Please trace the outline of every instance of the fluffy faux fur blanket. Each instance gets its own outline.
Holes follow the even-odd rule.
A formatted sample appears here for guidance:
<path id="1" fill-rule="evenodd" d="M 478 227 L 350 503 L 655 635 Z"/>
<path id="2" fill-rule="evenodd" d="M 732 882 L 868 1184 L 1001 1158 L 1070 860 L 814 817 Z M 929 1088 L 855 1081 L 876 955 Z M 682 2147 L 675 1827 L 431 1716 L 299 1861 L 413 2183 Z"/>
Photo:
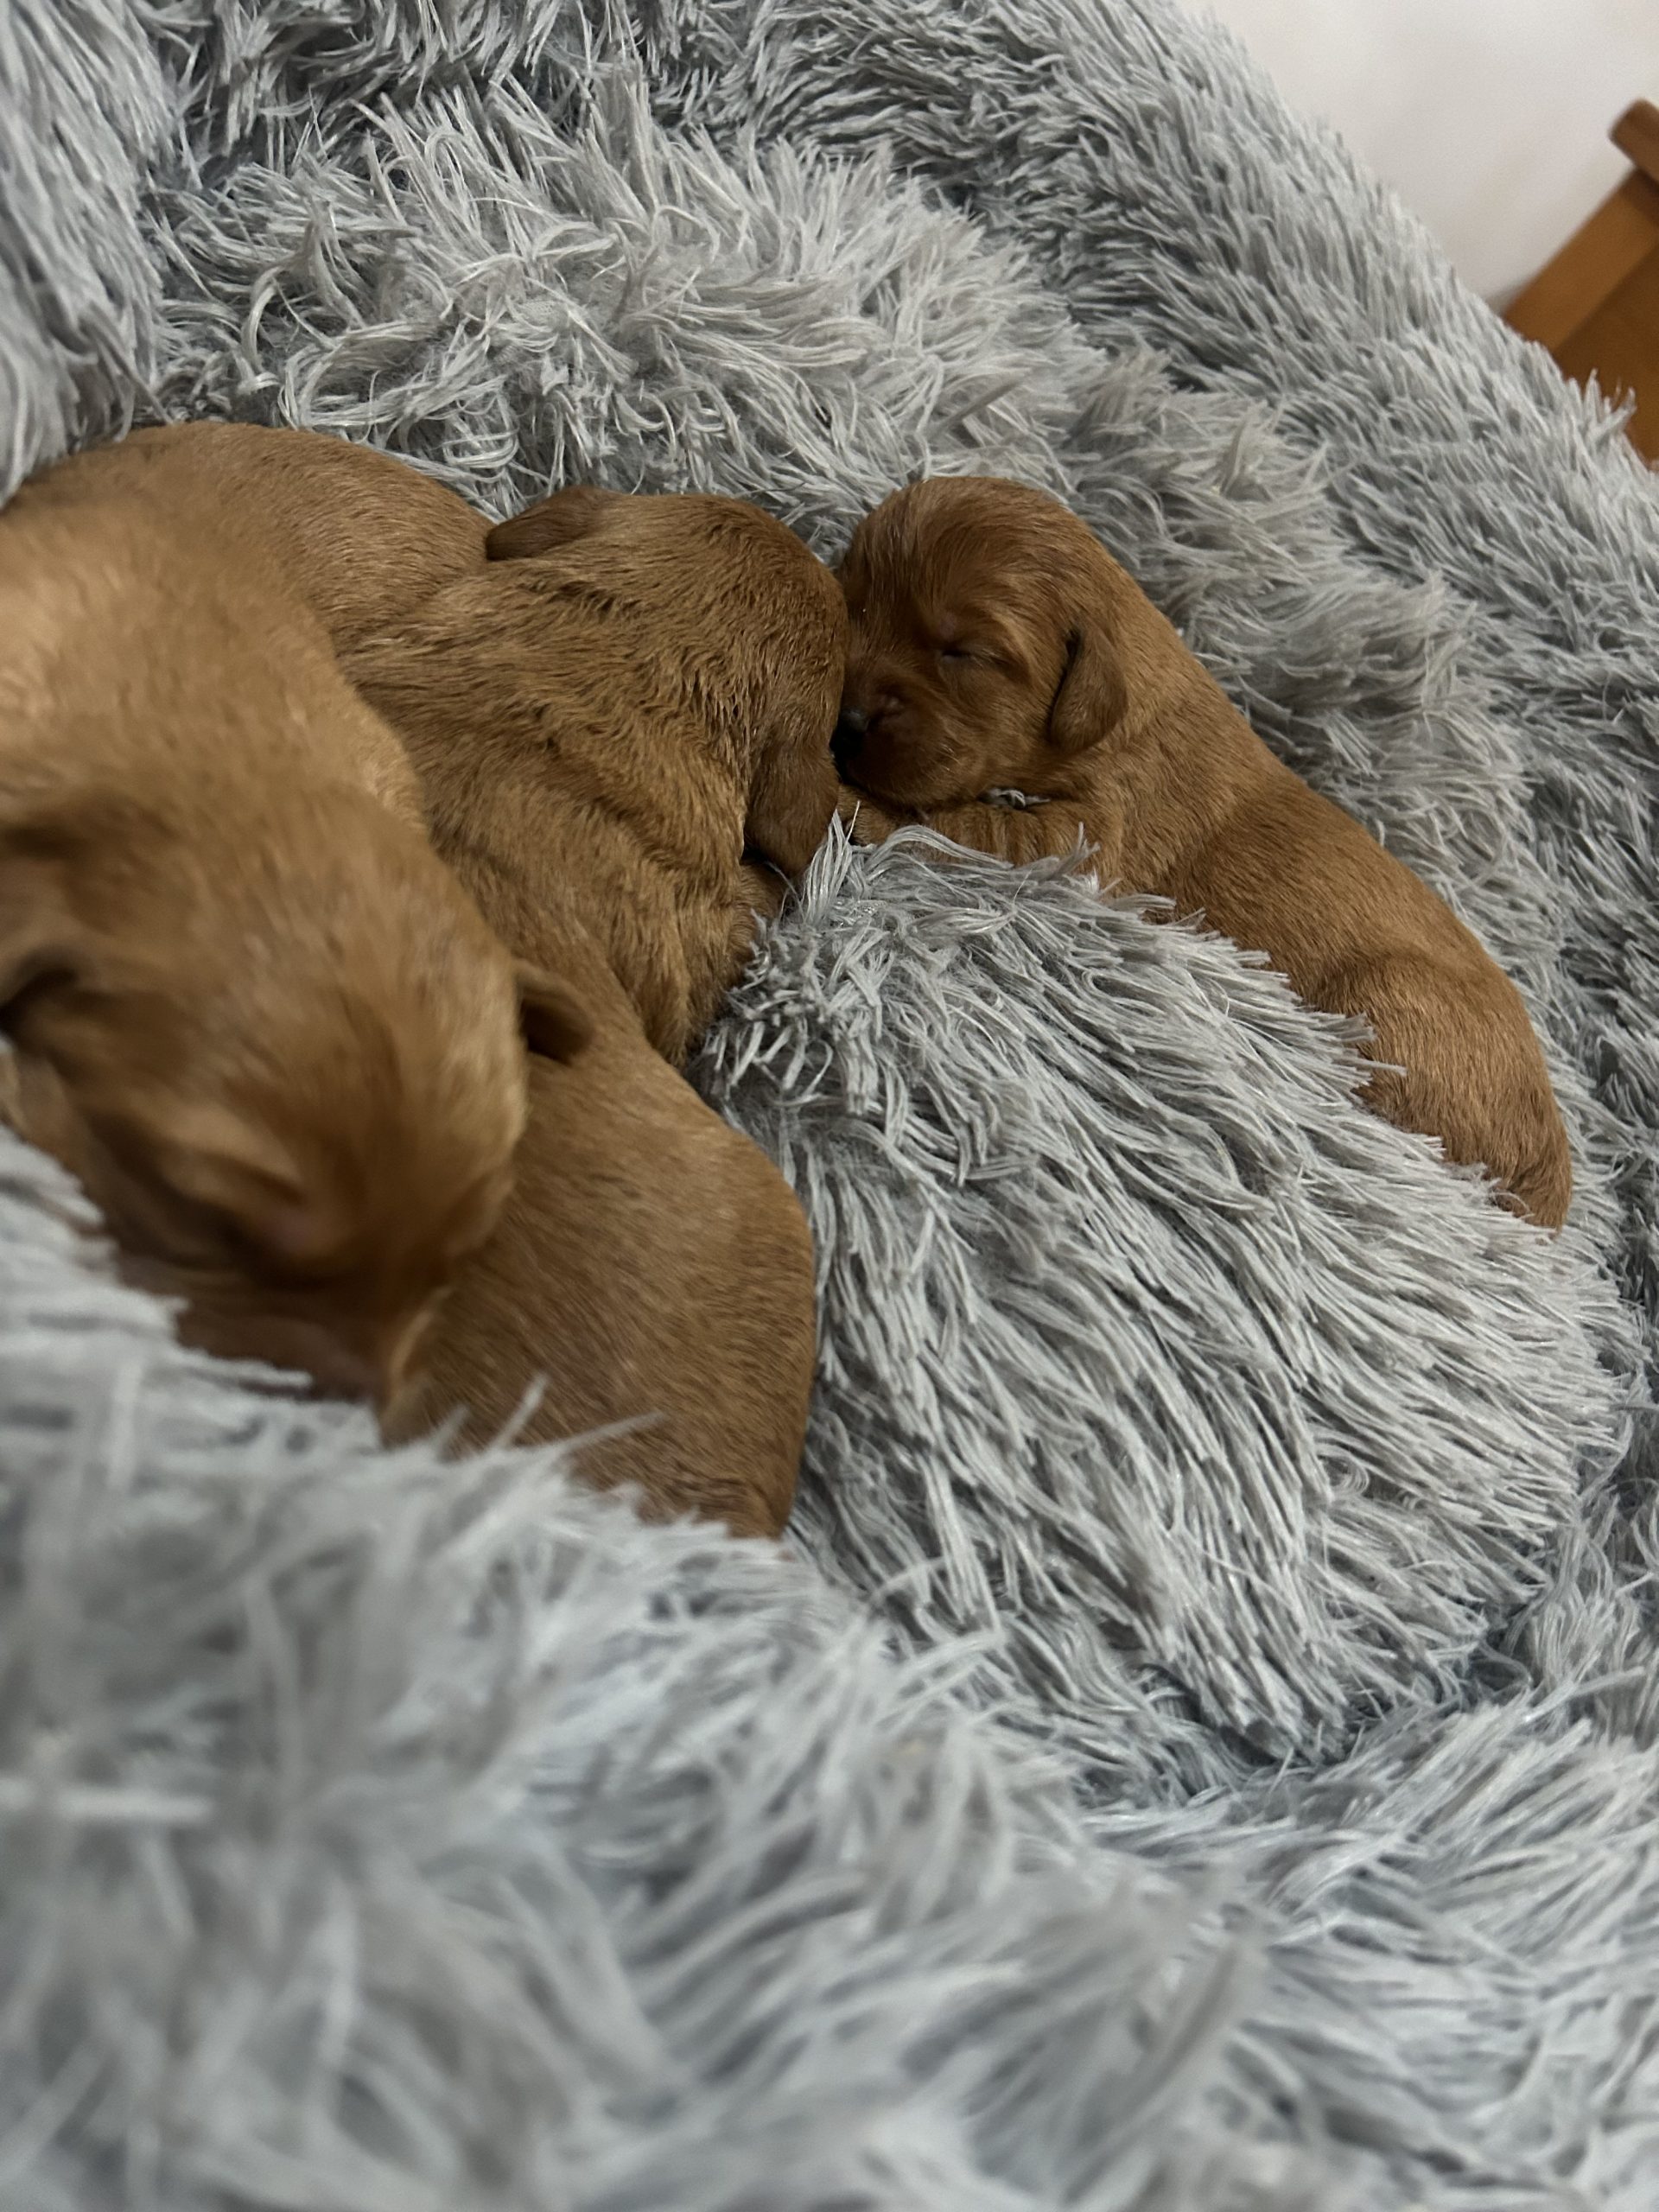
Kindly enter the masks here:
<path id="1" fill-rule="evenodd" d="M 20 2212 L 1319 2212 L 1650 2207 L 1659 2170 L 1659 1663 L 1650 1356 L 1656 1292 L 1659 500 L 1608 416 L 1507 334 L 1334 143 L 1289 118 L 1230 46 L 1161 0 L 11 0 L 0 20 L 0 485 L 136 416 L 229 413 L 382 442 L 498 513 L 569 478 L 756 498 L 834 554 L 857 514 L 912 471 L 995 468 L 1063 490 L 1145 582 L 1271 743 L 1445 892 L 1519 979 L 1548 1039 L 1579 1159 L 1574 1225 L 1554 1245 L 1356 1104 L 1351 1039 L 1232 948 L 1052 868 L 1016 874 L 912 836 L 874 855 L 830 845 L 708 1046 L 698 1078 L 795 1179 L 819 1240 L 823 1369 L 791 1556 L 634 1519 L 569 1485 L 561 1454 L 502 1451 L 461 1472 L 173 1346 L 163 1313 L 113 1284 L 60 1178 L 14 1143 L 0 1159 L 0 2202 Z"/>

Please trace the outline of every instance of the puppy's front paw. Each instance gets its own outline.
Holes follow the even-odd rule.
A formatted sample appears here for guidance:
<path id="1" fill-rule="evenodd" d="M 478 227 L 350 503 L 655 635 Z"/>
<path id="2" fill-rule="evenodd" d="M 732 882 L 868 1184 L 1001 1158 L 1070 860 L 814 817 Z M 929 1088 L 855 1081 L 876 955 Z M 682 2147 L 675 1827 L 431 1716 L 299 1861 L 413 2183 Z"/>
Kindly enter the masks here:
<path id="1" fill-rule="evenodd" d="M 883 842 L 902 825 L 899 817 L 864 793 L 842 785 L 837 802 L 837 817 L 855 844 L 872 847 Z"/>

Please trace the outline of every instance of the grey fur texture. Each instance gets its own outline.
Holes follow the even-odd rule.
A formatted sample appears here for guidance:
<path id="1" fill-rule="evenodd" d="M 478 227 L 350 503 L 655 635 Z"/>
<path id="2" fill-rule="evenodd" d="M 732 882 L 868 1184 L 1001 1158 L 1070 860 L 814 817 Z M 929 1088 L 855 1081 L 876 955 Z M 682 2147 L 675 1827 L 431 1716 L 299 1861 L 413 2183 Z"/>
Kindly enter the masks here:
<path id="1" fill-rule="evenodd" d="M 567 1453 L 500 1451 L 461 1472 L 175 1347 L 159 1309 L 115 1285 L 62 1179 L 13 1143 L 0 1152 L 0 2206 L 338 2212 L 1647 2212 L 1659 2159 L 1659 1668 L 1652 1368 L 1659 1187 L 1655 836 L 1659 502 L 1606 416 L 1501 329 L 1335 144 L 1287 117 L 1231 47 L 1161 0 L 660 0 L 630 15 L 602 0 L 16 0 L 0 22 L 0 462 L 6 490 L 54 452 L 158 412 L 293 422 L 385 444 L 499 513 L 569 478 L 755 497 L 833 554 L 861 511 L 918 470 L 999 469 L 1065 492 L 1135 569 L 1274 747 L 1432 878 L 1515 971 L 1545 1029 L 1580 1158 L 1573 1226 L 1553 1246 L 1357 1104 L 1351 1038 L 1234 948 L 1057 867 L 1014 873 L 912 836 L 872 855 L 833 838 L 705 1049 L 698 1080 L 785 1164 L 818 1235 L 824 1356 L 791 1556 L 693 1529 L 651 1529 L 569 1484 Z"/>

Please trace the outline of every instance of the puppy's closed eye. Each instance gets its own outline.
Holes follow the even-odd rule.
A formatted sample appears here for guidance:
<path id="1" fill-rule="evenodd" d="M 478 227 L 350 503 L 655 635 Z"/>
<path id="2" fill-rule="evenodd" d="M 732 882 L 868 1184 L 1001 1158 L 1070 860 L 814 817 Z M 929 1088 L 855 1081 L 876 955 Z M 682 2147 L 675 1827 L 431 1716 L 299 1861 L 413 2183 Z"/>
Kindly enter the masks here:
<path id="1" fill-rule="evenodd" d="M 124 1179 L 123 1204 L 146 1231 L 144 1243 L 182 1262 L 233 1265 L 258 1276 L 271 1272 L 299 1277 L 327 1263 L 344 1232 L 341 1211 L 309 1185 L 290 1150 L 271 1132 L 231 1109 L 198 1099 L 162 1097 L 133 1102 L 118 1113 L 99 1117 L 98 1134 Z"/>
<path id="2" fill-rule="evenodd" d="M 1051 703 L 1047 733 L 1050 743 L 1060 753 L 1075 754 L 1097 743 L 1119 725 L 1128 710 L 1128 689 L 1118 657 L 1103 626 L 1090 618 L 1076 621 L 1067 635 L 1065 663 L 1060 681 Z"/>

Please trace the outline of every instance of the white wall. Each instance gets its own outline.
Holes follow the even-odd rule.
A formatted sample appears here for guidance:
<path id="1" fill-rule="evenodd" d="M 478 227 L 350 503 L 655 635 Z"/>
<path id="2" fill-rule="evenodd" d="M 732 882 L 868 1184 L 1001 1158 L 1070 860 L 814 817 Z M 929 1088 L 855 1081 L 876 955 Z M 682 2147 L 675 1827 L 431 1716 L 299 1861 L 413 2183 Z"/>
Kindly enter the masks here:
<path id="1" fill-rule="evenodd" d="M 1435 234 L 1473 289 L 1501 302 L 1548 259 L 1627 168 L 1605 136 L 1617 116 L 1638 96 L 1659 100 L 1659 0 L 1186 0 L 1195 11 L 1217 15 L 1250 49 L 1294 105 L 1332 123 L 1359 156 L 1395 188 Z"/>

